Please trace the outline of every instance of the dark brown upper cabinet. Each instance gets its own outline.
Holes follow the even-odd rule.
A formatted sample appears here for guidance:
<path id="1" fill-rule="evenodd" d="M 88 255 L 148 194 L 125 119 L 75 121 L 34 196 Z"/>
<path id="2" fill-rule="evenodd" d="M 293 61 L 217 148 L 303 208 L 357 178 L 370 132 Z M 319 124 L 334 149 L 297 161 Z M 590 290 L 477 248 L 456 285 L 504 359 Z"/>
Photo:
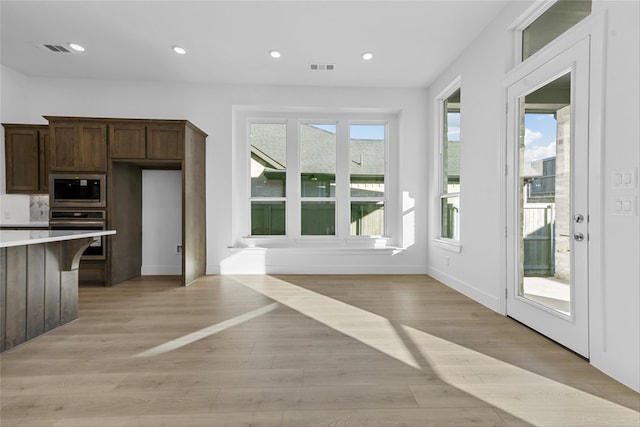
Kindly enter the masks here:
<path id="1" fill-rule="evenodd" d="M 109 124 L 109 154 L 111 159 L 137 159 L 160 160 L 179 160 L 183 159 L 184 143 L 184 124 L 166 123 L 160 121 L 146 123 L 114 122 Z"/>
<path id="2" fill-rule="evenodd" d="M 184 126 L 179 125 L 158 123 L 147 126 L 147 158 L 157 160 L 163 159 L 170 160 L 177 160 L 182 159 L 184 148 Z"/>
<path id="3" fill-rule="evenodd" d="M 114 123 L 109 125 L 109 154 L 112 159 L 146 159 L 146 126 L 143 124 L 119 123 Z"/>
<path id="4" fill-rule="evenodd" d="M 6 192 L 10 194 L 43 194 L 48 193 L 49 151 L 49 131 L 47 125 L 4 124 L 5 138 L 6 180 Z"/>
<path id="5" fill-rule="evenodd" d="M 55 117 L 44 117 L 49 120 L 50 140 L 51 147 L 50 158 L 50 171 L 85 172 L 107 172 L 107 124 L 89 121 L 60 119 Z"/>

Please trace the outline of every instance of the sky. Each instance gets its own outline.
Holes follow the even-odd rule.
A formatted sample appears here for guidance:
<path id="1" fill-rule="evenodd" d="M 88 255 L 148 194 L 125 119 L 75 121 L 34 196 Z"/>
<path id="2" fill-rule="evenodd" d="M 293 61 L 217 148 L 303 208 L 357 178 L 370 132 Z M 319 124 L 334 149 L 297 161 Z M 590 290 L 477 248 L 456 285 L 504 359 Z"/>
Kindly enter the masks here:
<path id="1" fill-rule="evenodd" d="M 453 113 L 447 113 L 447 141 L 460 141 L 460 112 L 455 112 Z"/>
<path id="2" fill-rule="evenodd" d="M 556 156 L 556 131 L 557 125 L 553 114 L 530 114 L 525 114 L 525 146 L 524 163 Z"/>
<path id="3" fill-rule="evenodd" d="M 385 139 L 385 125 L 381 124 L 376 124 L 374 125 L 351 125 L 350 134 L 351 138 L 356 139 L 383 140 Z M 330 124 L 332 125 L 311 125 L 317 128 L 322 129 L 328 132 L 335 133 L 336 131 L 336 125 Z"/>
<path id="4" fill-rule="evenodd" d="M 525 163 L 556 156 L 556 133 L 557 123 L 553 114 L 537 114 L 529 113 L 525 115 L 525 152 L 524 159 Z M 384 139 L 384 125 L 351 125 L 351 137 L 355 139 Z M 448 141 L 460 141 L 460 113 L 449 113 L 447 118 L 448 130 Z M 313 126 L 332 133 L 336 133 L 336 126 L 332 124 L 330 125 L 322 125 L 318 124 Z"/>

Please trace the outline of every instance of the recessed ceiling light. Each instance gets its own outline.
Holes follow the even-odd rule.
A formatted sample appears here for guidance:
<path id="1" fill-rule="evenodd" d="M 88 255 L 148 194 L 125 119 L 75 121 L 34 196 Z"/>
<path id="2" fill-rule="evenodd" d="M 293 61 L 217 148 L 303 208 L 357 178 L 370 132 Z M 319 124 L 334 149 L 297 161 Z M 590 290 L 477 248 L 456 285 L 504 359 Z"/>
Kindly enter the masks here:
<path id="1" fill-rule="evenodd" d="M 373 57 L 373 53 L 369 52 L 364 52 L 361 57 L 362 57 L 363 60 L 368 61 L 372 59 Z"/>
<path id="2" fill-rule="evenodd" d="M 85 50 L 85 49 L 82 45 L 75 43 L 72 42 L 68 43 L 68 46 L 75 51 L 80 52 L 84 52 Z"/>
<path id="3" fill-rule="evenodd" d="M 281 52 L 277 50 L 271 50 L 270 49 L 269 54 L 272 58 L 280 58 L 281 56 Z"/>
<path id="4" fill-rule="evenodd" d="M 186 54 L 186 50 L 180 46 L 174 45 L 173 47 L 172 45 L 172 50 L 176 53 L 182 55 Z"/>

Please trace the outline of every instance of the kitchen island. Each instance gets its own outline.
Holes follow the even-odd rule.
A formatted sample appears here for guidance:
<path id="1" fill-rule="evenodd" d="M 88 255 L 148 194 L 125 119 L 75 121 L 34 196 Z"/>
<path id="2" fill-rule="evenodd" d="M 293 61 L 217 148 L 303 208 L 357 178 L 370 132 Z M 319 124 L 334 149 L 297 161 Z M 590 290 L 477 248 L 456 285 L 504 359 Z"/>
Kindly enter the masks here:
<path id="1" fill-rule="evenodd" d="M 93 242 L 103 236 L 116 234 L 116 230 L 0 230 L 0 353 L 78 318 L 78 267 L 82 253 Z"/>

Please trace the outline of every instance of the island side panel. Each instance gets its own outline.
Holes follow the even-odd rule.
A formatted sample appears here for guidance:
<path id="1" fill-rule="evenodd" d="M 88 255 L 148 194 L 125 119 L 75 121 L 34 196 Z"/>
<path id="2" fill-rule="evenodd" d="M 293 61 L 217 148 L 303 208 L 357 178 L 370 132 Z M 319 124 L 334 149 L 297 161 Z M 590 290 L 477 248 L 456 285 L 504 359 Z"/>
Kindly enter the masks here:
<path id="1" fill-rule="evenodd" d="M 61 324 L 65 324 L 78 318 L 78 270 L 74 270 L 70 271 L 62 271 L 60 274 L 60 318 Z"/>
<path id="2" fill-rule="evenodd" d="M 27 309 L 26 339 L 28 340 L 44 333 L 45 322 L 44 315 L 45 289 L 45 244 L 31 245 L 27 247 L 27 262 L 29 266 L 27 273 L 27 296 L 26 311 Z"/>
<path id="3" fill-rule="evenodd" d="M 27 286 L 27 250 L 26 246 L 6 247 L 7 256 L 6 315 L 5 326 L 6 330 L 5 341 L 5 350 L 9 349 L 26 341 L 26 298 L 27 294 L 26 290 Z"/>
<path id="4" fill-rule="evenodd" d="M 44 307 L 45 331 L 52 330 L 60 325 L 60 271 L 61 244 L 57 242 L 45 243 L 45 298 Z"/>

